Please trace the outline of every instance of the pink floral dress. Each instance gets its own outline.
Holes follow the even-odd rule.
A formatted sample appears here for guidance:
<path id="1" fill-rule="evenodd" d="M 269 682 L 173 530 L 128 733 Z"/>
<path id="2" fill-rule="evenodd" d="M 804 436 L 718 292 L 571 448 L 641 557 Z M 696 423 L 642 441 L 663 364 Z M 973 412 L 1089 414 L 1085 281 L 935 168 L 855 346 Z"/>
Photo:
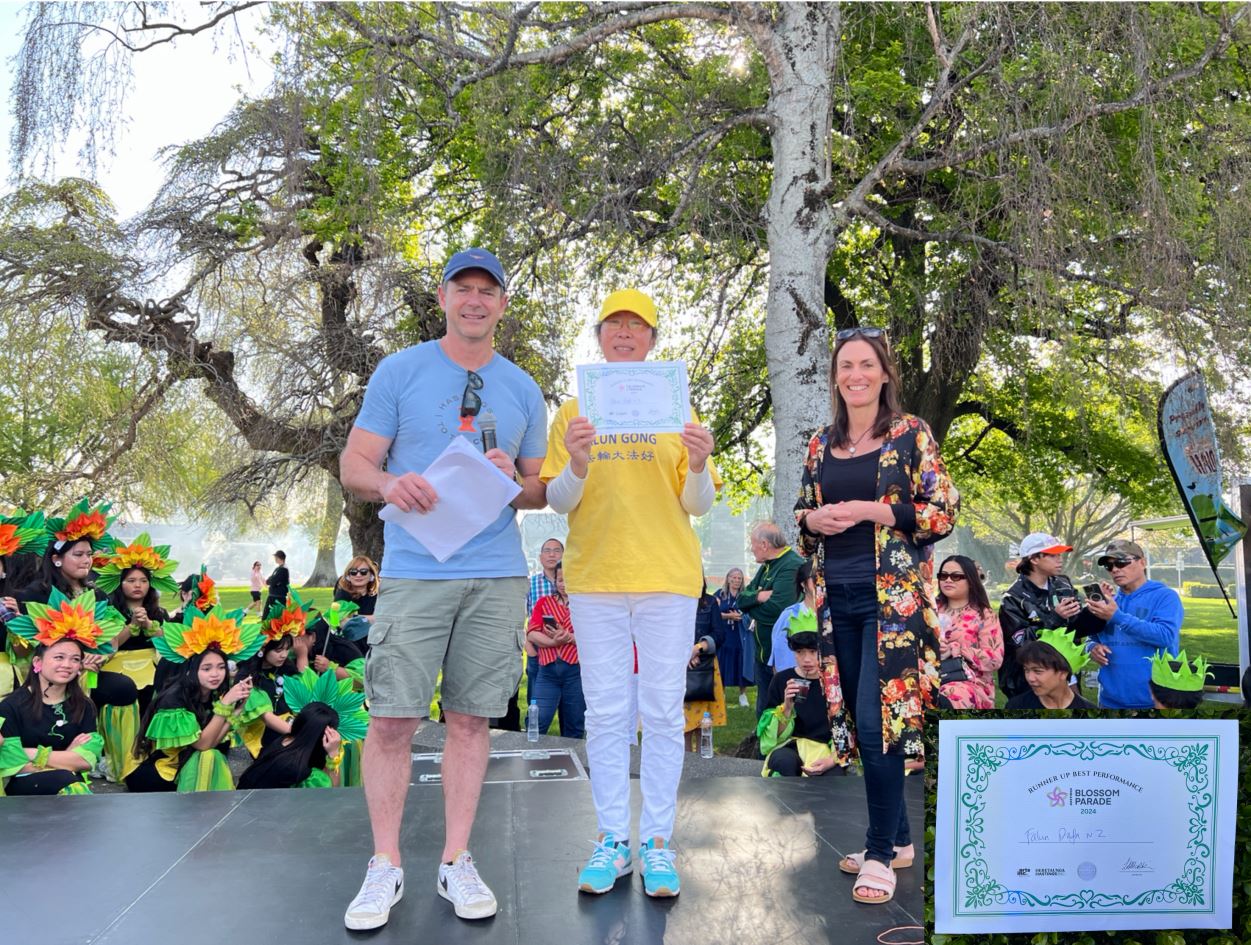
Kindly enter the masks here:
<path id="1" fill-rule="evenodd" d="M 974 608 L 963 608 L 954 612 L 939 607 L 940 632 L 939 636 L 940 658 L 959 657 L 965 664 L 967 680 L 941 684 L 941 694 L 957 709 L 993 709 L 995 705 L 995 672 L 1002 665 L 1004 657 L 1004 644 L 997 614 L 991 609 L 980 615 Z"/>

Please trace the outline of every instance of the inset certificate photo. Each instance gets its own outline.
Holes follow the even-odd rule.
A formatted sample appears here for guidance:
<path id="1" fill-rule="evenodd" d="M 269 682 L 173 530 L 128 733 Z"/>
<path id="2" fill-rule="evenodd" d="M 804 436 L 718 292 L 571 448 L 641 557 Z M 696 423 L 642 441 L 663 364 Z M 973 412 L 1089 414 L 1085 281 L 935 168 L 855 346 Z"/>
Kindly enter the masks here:
<path id="1" fill-rule="evenodd" d="M 628 433 L 680 433 L 691 417 L 688 377 L 685 363 L 680 361 L 658 362 L 640 362 L 577 365 L 577 394 L 580 413 L 591 421 L 598 435 Z"/>
<path id="2" fill-rule="evenodd" d="M 1045 719 L 942 720 L 939 724 L 938 779 L 935 813 L 935 930 L 936 934 L 1102 930 L 1227 929 L 1231 927 L 1238 778 L 1238 722 L 1218 719 Z"/>

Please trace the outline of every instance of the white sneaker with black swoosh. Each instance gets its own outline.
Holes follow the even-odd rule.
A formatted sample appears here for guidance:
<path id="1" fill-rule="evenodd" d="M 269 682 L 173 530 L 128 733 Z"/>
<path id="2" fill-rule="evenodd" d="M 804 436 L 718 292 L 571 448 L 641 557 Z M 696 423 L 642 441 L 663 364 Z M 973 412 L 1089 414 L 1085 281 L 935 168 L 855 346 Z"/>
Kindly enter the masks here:
<path id="1" fill-rule="evenodd" d="M 345 913 L 345 927 L 351 930 L 367 930 L 379 928 L 388 922 L 390 908 L 403 897 L 403 870 L 393 865 L 387 856 L 379 854 L 370 859 L 364 883 Z"/>
<path id="2" fill-rule="evenodd" d="M 461 851 L 451 863 L 444 863 L 439 866 L 437 889 L 439 895 L 453 904 L 456 915 L 463 919 L 482 919 L 496 915 L 497 902 L 491 890 L 484 884 L 479 876 L 468 851 Z"/>

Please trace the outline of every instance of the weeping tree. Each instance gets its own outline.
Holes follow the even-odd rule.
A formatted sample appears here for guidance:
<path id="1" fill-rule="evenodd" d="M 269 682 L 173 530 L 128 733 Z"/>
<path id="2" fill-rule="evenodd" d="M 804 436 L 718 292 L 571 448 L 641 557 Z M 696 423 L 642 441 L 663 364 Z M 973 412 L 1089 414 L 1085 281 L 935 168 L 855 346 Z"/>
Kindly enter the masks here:
<path id="1" fill-rule="evenodd" d="M 85 181 L 65 181 L 53 187 L 30 182 L 9 199 L 9 229 L 1 249 L 6 289 L 19 290 L 116 345 L 147 351 L 160 366 L 166 383 L 194 384 L 231 423 L 248 449 L 241 462 L 224 470 L 204 499 L 208 505 L 240 502 L 250 508 L 321 470 L 338 480 L 338 458 L 371 373 L 387 351 L 442 334 L 434 267 L 404 252 L 408 221 L 387 218 L 412 198 L 403 184 L 402 154 L 390 154 L 394 186 L 386 192 L 360 180 L 334 142 L 334 115 L 309 116 L 296 96 L 242 103 L 212 136 L 168 151 L 169 177 L 148 210 L 126 227 L 113 220 L 105 197 Z M 562 368 L 557 320 L 526 319 L 501 336 L 501 350 L 549 384 Z M 376 557 L 381 554 L 381 525 L 374 506 L 346 493 L 327 503 L 326 532 L 337 534 L 339 509 L 347 516 L 354 548 Z"/>
<path id="2" fill-rule="evenodd" d="M 271 6 L 269 23 L 287 39 L 277 84 L 317 103 L 318 131 L 327 122 L 347 200 L 387 195 L 397 178 L 411 186 L 409 212 L 428 211 L 427 232 L 478 235 L 518 260 L 539 287 L 588 271 L 608 282 L 631 275 L 639 258 L 701 317 L 688 342 L 700 405 L 715 427 L 725 464 L 746 475 L 773 466 L 776 519 L 788 522 L 803 440 L 827 418 L 830 330 L 867 323 L 887 326 L 904 369 L 904 405 L 929 419 L 939 437 L 964 430 L 963 461 L 1005 437 L 1020 447 L 1055 446 L 1078 474 L 1100 475 L 1098 455 L 1010 412 L 1012 399 L 986 397 L 987 383 L 1075 359 L 1116 386 L 1150 372 L 1137 344 L 1150 343 L 1169 366 L 1197 362 L 1212 343 L 1219 366 L 1240 368 L 1247 320 L 1247 9 L 1241 6 L 1145 5 L 624 3 L 591 4 L 355 4 Z M 19 158 L 66 128 L 66 111 L 47 102 L 84 101 L 117 63 L 79 52 L 105 16 L 95 7 L 60 16 L 35 12 L 21 57 Z M 111 29 L 131 49 L 195 31 L 238 11 L 219 3 L 195 24 L 138 18 L 146 4 L 118 12 L 127 29 Z M 1033 394 L 1080 403 L 1081 388 L 1057 384 Z M 773 427 L 772 464 L 754 436 L 763 424 Z"/>

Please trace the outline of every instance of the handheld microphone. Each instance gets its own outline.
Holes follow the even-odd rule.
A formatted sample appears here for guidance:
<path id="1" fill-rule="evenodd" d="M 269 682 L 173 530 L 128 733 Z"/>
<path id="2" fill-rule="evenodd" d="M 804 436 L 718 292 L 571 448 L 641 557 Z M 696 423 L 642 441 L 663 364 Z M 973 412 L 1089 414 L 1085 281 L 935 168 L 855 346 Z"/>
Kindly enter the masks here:
<path id="1" fill-rule="evenodd" d="M 497 429 L 496 419 L 491 412 L 485 411 L 478 416 L 478 424 L 481 435 L 484 453 L 497 448 L 496 428 Z"/>

